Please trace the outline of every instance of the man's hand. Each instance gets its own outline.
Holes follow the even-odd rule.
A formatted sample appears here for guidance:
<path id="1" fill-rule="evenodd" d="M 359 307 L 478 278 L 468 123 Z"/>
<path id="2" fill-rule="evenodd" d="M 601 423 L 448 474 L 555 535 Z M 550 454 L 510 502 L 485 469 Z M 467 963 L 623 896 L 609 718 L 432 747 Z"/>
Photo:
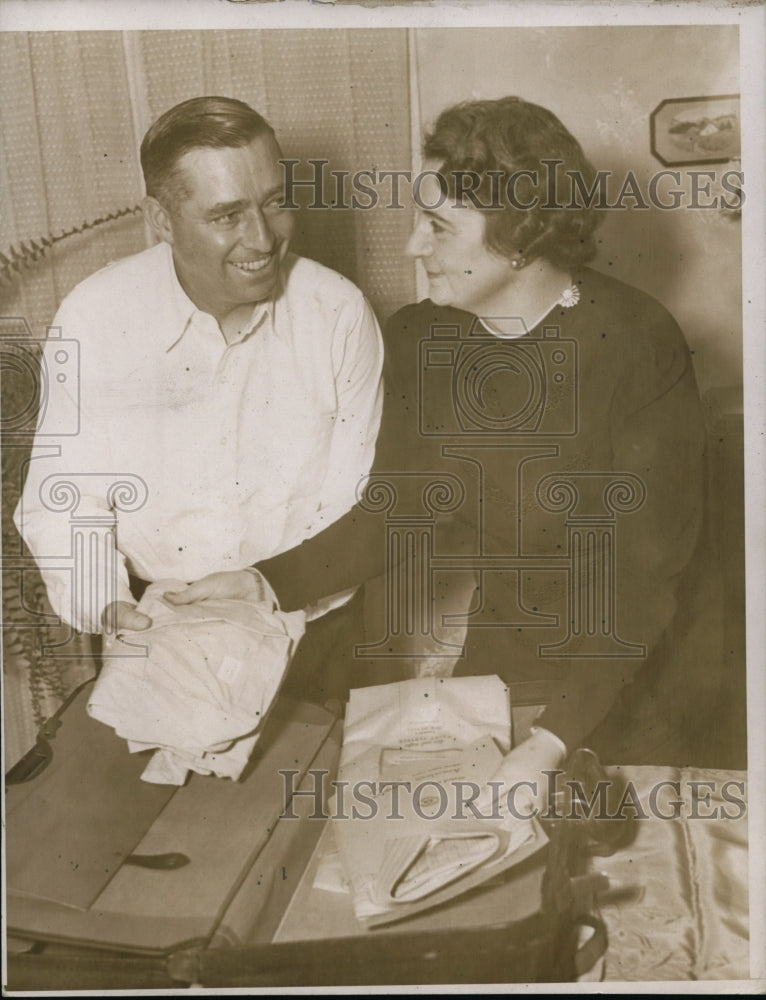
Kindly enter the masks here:
<path id="1" fill-rule="evenodd" d="M 184 605 L 212 599 L 227 599 L 248 601 L 256 603 L 268 602 L 273 604 L 277 602 L 269 584 L 261 574 L 247 570 L 213 573 L 191 584 L 184 590 L 177 592 L 168 592 L 163 595 L 172 605 Z"/>
<path id="2" fill-rule="evenodd" d="M 116 601 L 108 605 L 102 613 L 101 622 L 105 631 L 112 634 L 125 630 L 142 631 L 152 626 L 152 618 L 136 610 L 136 606 L 126 601 Z"/>
<path id="3" fill-rule="evenodd" d="M 530 736 L 507 754 L 478 799 L 477 804 L 485 815 L 504 817 L 509 814 L 517 817 L 544 812 L 546 808 L 549 777 L 541 772 L 557 770 L 563 762 L 565 750 L 560 740 L 547 730 L 541 728 L 534 730 Z"/>

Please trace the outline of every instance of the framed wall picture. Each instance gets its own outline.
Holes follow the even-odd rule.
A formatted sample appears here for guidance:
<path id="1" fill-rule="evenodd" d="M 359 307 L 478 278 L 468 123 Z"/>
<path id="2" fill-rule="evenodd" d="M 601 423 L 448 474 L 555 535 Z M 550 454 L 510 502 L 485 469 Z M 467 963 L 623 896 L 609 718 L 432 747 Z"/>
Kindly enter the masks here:
<path id="1" fill-rule="evenodd" d="M 651 127 L 651 152 L 666 167 L 721 163 L 740 157 L 740 122 L 739 95 L 732 94 L 706 97 L 674 98 L 664 100 L 655 108 L 650 117 Z"/>

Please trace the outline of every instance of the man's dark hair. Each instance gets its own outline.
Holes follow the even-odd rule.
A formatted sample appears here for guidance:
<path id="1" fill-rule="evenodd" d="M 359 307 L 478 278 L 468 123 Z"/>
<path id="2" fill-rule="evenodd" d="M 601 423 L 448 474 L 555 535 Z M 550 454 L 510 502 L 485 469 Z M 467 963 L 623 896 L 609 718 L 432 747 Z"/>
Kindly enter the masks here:
<path id="1" fill-rule="evenodd" d="M 191 99 L 174 106 L 157 119 L 146 133 L 141 144 L 140 155 L 147 194 L 156 198 L 167 206 L 185 196 L 178 174 L 178 162 L 185 153 L 200 147 L 214 148 L 239 147 L 247 145 L 260 135 L 273 134 L 273 130 L 263 117 L 242 101 L 221 96 L 205 96 Z"/>
<path id="2" fill-rule="evenodd" d="M 507 258 L 522 255 L 529 261 L 541 256 L 562 267 L 576 266 L 592 259 L 596 251 L 594 232 L 601 220 L 592 206 L 566 207 L 572 202 L 566 170 L 578 173 L 589 191 L 592 187 L 597 174 L 577 141 L 551 111 L 517 97 L 506 97 L 501 99 L 466 102 L 450 107 L 440 114 L 432 131 L 426 135 L 423 151 L 425 158 L 439 164 L 444 186 L 450 194 L 455 195 L 455 172 L 470 171 L 480 176 L 481 184 L 476 187 L 476 206 L 493 206 L 486 210 L 486 244 Z M 556 169 L 561 188 L 554 199 L 561 207 L 540 207 L 549 201 L 548 180 Z M 516 206 L 508 197 L 508 180 L 515 176 Z M 500 172 L 501 184 L 492 178 L 490 171 Z M 536 182 L 520 172 L 529 171 L 537 178 Z M 562 161 L 555 166 L 545 165 L 546 160 Z M 518 207 L 531 204 L 537 198 L 537 207 Z"/>

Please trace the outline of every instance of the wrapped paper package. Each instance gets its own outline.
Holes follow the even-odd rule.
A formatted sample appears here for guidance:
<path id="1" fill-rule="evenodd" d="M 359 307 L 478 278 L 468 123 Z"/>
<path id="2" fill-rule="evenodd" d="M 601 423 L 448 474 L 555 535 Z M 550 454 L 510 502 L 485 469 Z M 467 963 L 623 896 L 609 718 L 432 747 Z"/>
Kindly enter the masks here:
<path id="1" fill-rule="evenodd" d="M 336 798 L 331 815 L 341 860 L 352 891 L 355 917 L 371 926 L 391 922 L 454 897 L 528 857 L 547 841 L 536 820 L 473 810 L 470 805 L 494 773 L 511 743 L 511 717 L 507 686 L 496 676 L 448 678 L 429 677 L 352 691 L 347 711 Z"/>

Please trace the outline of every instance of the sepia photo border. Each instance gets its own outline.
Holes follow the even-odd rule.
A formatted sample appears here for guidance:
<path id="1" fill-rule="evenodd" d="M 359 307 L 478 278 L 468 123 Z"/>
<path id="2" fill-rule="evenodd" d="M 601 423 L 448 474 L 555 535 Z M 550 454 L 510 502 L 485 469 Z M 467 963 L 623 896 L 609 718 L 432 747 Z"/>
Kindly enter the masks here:
<path id="1" fill-rule="evenodd" d="M 745 429 L 748 750 L 751 965 L 750 980 L 708 983 L 592 983 L 533 986 L 537 993 L 713 993 L 724 992 L 761 993 L 766 983 L 766 868 L 766 682 L 763 666 L 766 655 L 766 591 L 764 572 L 766 543 L 766 370 L 764 194 L 761 180 L 766 174 L 764 131 L 765 112 L 763 52 L 766 39 L 766 8 L 761 4 L 726 2 L 677 4 L 584 0 L 575 4 L 525 0 L 512 5 L 502 2 L 422 2 L 360 3 L 301 0 L 166 0 L 0 0 L 0 31 L 165 30 L 304 28 L 498 28 L 588 26 L 607 28 L 640 25 L 739 25 L 740 33 L 741 157 L 748 203 L 742 214 L 743 277 L 743 370 Z M 664 166 L 711 164 L 729 160 L 700 157 L 695 151 L 670 161 L 653 128 L 657 107 L 652 116 L 651 149 Z M 738 94 L 696 98 L 668 97 L 684 108 L 697 102 L 732 101 Z M 349 993 L 404 992 L 394 987 L 343 990 Z M 507 993 L 529 992 L 521 983 L 502 988 Z M 472 992 L 499 992 L 498 987 L 477 985 Z M 439 987 L 438 992 L 464 992 L 466 987 Z M 340 992 L 318 988 L 283 992 Z M 274 991 L 230 990 L 247 995 Z M 424 986 L 418 992 L 437 992 Z"/>

